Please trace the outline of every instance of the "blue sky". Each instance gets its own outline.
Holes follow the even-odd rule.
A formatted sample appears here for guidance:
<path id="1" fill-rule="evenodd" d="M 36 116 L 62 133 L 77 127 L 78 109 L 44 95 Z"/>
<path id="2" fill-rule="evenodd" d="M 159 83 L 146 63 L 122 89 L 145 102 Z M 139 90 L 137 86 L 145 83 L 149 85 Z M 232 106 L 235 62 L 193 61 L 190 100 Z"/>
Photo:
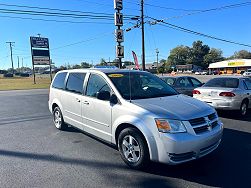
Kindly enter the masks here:
<path id="1" fill-rule="evenodd" d="M 0 69 L 6 69 L 11 67 L 9 52 L 9 47 L 6 41 L 14 41 L 15 45 L 13 51 L 14 66 L 17 67 L 17 57 L 23 58 L 24 66 L 31 66 L 29 36 L 35 36 L 39 33 L 44 37 L 48 37 L 50 41 L 51 57 L 56 66 L 71 64 L 78 64 L 83 61 L 94 64 L 99 63 L 101 58 L 109 60 L 115 59 L 115 46 L 116 44 L 113 32 L 115 28 L 113 20 L 103 20 L 97 21 L 82 19 L 76 19 L 35 16 L 7 14 L 0 11 Z M 251 45 L 251 18 L 250 14 L 251 10 L 251 3 L 244 6 L 200 13 L 188 16 L 177 18 L 173 17 L 187 14 L 199 10 L 215 8 L 233 4 L 242 3 L 247 1 L 224 0 L 220 1 L 216 0 L 171 0 L 165 1 L 145 0 L 145 15 L 159 19 L 164 19 L 168 22 L 188 29 L 221 38 Z M 170 50 L 178 45 L 186 45 L 191 46 L 193 41 L 197 40 L 201 40 L 210 47 L 219 48 L 223 51 L 223 56 L 230 56 L 236 51 L 243 49 L 251 51 L 250 48 L 222 42 L 182 32 L 158 25 L 153 25 L 145 24 L 145 38 L 146 62 L 150 63 L 156 60 L 156 56 L 155 49 L 158 47 L 160 59 L 165 59 L 168 57 Z M 20 5 L 73 10 L 87 12 L 114 14 L 113 4 L 113 0 L 42 0 L 38 1 L 24 0 L 10 0 L 8 1 L 0 0 L 0 4 Z M 125 56 L 124 60 L 133 60 L 131 50 L 135 51 L 141 61 L 141 29 L 134 29 L 125 33 L 125 41 L 123 44 L 125 48 Z M 140 15 L 140 11 L 139 0 L 123 0 L 124 4 L 123 15 Z M 32 20 L 28 18 L 37 19 L 44 19 L 77 22 L 92 22 L 90 23 L 72 23 Z M 123 29 L 129 28 L 135 24 L 135 21 L 124 21 Z M 26 10 L 25 8 L 11 7 L 0 5 L 0 9 L 19 9 Z M 14 18 L 8 17 L 21 17 L 26 19 Z"/>

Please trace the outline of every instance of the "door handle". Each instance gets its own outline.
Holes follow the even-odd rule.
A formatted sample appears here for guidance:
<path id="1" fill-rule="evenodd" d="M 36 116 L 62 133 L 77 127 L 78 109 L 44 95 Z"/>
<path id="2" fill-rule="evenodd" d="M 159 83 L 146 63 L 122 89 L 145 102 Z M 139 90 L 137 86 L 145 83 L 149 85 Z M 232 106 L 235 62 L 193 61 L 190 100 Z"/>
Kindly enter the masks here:
<path id="1" fill-rule="evenodd" d="M 76 101 L 79 102 L 80 102 L 80 99 L 76 98 Z"/>
<path id="2" fill-rule="evenodd" d="M 89 105 L 89 102 L 88 101 L 84 101 L 83 104 L 88 105 Z"/>

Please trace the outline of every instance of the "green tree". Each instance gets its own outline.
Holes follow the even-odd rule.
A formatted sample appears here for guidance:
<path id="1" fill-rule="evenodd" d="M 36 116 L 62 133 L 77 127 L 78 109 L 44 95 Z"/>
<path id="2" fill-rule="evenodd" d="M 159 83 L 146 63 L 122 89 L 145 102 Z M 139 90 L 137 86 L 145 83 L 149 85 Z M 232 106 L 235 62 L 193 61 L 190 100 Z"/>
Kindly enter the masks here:
<path id="1" fill-rule="evenodd" d="M 250 52 L 246 50 L 241 50 L 236 52 L 235 52 L 233 56 L 229 57 L 232 59 L 251 59 L 251 52 Z"/>
<path id="2" fill-rule="evenodd" d="M 82 67 L 80 65 L 76 64 L 77 65 L 74 65 L 73 64 L 72 69 L 80 69 Z"/>
<path id="3" fill-rule="evenodd" d="M 92 67 L 92 65 L 86 62 L 81 62 L 81 66 L 80 64 L 81 68 L 88 68 Z"/>
<path id="4" fill-rule="evenodd" d="M 221 55 L 223 54 L 222 50 L 213 48 L 211 48 L 209 52 L 209 53 L 204 56 L 204 64 L 207 66 L 212 63 L 224 60 L 224 57 Z"/>
<path id="5" fill-rule="evenodd" d="M 203 42 L 201 41 L 196 41 L 194 42 L 193 42 L 191 50 L 191 59 L 190 59 L 192 64 L 193 64 L 204 67 L 207 66 L 204 63 L 204 56 L 205 56 L 209 53 L 210 49 L 211 48 L 207 45 L 203 45 Z"/>
<path id="6" fill-rule="evenodd" d="M 170 51 L 170 56 L 169 54 L 168 60 L 167 60 L 171 67 L 171 65 L 182 65 L 187 64 L 188 61 L 190 57 L 191 51 L 189 47 L 187 46 L 185 46 L 181 45 L 176 47 Z"/>

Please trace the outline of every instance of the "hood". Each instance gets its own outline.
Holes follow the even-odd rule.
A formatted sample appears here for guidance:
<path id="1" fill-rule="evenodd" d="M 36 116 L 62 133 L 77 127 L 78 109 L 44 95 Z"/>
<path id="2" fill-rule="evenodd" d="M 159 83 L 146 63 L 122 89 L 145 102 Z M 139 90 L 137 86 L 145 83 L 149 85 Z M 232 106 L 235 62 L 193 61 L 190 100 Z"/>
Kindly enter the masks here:
<path id="1" fill-rule="evenodd" d="M 215 111 L 212 107 L 207 104 L 203 102 L 188 96 L 182 95 L 173 95 L 175 96 L 170 96 L 158 98 L 154 98 L 137 100 L 133 100 L 132 103 L 145 109 L 149 111 L 159 117 L 173 119 L 184 120 L 188 120 L 205 116 L 215 112 Z"/>

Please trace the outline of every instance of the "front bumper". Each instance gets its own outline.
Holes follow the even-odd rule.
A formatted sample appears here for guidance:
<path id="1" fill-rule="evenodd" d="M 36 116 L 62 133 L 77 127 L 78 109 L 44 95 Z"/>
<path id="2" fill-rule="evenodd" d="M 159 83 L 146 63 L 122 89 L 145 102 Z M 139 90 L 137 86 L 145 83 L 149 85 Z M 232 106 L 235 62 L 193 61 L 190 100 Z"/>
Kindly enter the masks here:
<path id="1" fill-rule="evenodd" d="M 171 134 L 164 133 L 160 133 L 160 136 L 157 142 L 158 152 L 158 157 L 157 161 L 162 163 L 171 164 L 173 165 L 182 163 L 196 159 L 197 159 L 206 155 L 210 153 L 216 149 L 219 146 L 223 132 L 223 126 L 221 123 L 220 125 L 216 127 L 212 130 L 209 132 L 202 134 L 198 135 L 194 135 L 189 133 Z"/>

